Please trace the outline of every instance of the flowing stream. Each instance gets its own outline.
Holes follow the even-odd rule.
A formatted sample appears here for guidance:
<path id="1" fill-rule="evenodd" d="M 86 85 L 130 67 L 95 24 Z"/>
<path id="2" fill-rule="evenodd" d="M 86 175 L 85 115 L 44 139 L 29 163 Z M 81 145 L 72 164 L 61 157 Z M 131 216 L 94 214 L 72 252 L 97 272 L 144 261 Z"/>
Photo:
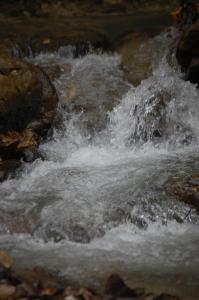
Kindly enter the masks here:
<path id="1" fill-rule="evenodd" d="M 125 81 L 120 65 L 122 59 L 116 54 L 97 53 L 91 50 L 89 54 L 80 58 L 73 59 L 73 47 L 61 48 L 58 53 L 40 54 L 31 61 L 44 67 L 61 67 L 61 72 L 54 82 L 60 98 L 60 103 L 52 134 L 48 141 L 42 143 L 39 150 L 41 157 L 32 163 L 23 164 L 16 177 L 3 182 L 0 187 L 0 247 L 11 252 L 20 268 L 37 264 L 47 267 L 72 281 L 93 286 L 98 288 L 110 273 L 116 272 L 124 276 L 128 283 L 134 286 L 145 286 L 148 291 L 165 291 L 179 295 L 186 299 L 199 299 L 199 241 L 198 237 L 199 217 L 196 211 L 169 194 L 166 187 L 171 177 L 178 175 L 189 175 L 199 170 L 198 144 L 199 140 L 199 91 L 191 83 L 183 81 L 182 76 L 175 64 L 168 63 L 168 50 L 176 33 L 172 32 L 169 37 L 164 33 L 148 41 L 139 51 L 137 59 L 142 59 L 142 55 L 150 55 L 153 59 L 153 74 L 136 87 Z"/>

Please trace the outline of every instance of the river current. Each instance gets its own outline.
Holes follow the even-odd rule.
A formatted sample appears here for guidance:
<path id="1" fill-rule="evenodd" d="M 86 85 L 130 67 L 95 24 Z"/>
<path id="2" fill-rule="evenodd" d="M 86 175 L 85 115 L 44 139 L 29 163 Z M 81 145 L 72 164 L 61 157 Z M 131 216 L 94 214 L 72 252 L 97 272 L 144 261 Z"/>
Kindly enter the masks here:
<path id="1" fill-rule="evenodd" d="M 91 286 L 99 287 L 109 274 L 115 272 L 124 276 L 128 283 L 134 286 L 145 286 L 148 291 L 160 292 L 165 291 L 179 295 L 186 299 L 199 299 L 199 241 L 198 237 L 199 217 L 196 211 L 169 193 L 166 187 L 173 176 L 185 176 L 198 171 L 199 167 L 198 145 L 199 139 L 199 92 L 193 84 L 184 81 L 183 77 L 168 51 L 177 33 L 173 30 L 170 34 L 164 33 L 150 40 L 138 50 L 137 59 L 142 59 L 143 55 L 150 55 L 153 62 L 153 71 L 151 76 L 136 87 L 125 80 L 121 65 L 121 59 L 118 54 L 95 52 L 91 50 L 85 57 L 73 58 L 73 47 L 63 47 L 56 53 L 41 54 L 31 60 L 36 64 L 46 67 L 60 66 L 61 72 L 54 81 L 60 100 L 55 123 L 47 141 L 42 142 L 39 151 L 41 157 L 32 163 L 24 163 L 15 178 L 11 178 L 0 185 L 0 246 L 11 253 L 20 267 L 27 267 L 35 264 L 47 267 L 72 281 Z"/>

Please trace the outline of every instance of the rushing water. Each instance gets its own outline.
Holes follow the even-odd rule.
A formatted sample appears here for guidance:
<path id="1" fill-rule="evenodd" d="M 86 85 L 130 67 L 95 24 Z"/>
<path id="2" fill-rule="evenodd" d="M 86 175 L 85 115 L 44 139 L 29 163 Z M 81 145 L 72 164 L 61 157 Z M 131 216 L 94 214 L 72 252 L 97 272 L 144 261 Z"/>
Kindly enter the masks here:
<path id="1" fill-rule="evenodd" d="M 15 179 L 10 179 L 1 184 L 0 193 L 0 236 L 1 247 L 11 251 L 20 266 L 40 265 L 47 266 L 74 281 L 97 287 L 111 272 L 120 272 L 132 285 L 145 285 L 149 291 L 164 291 L 176 293 L 187 299 L 199 299 L 199 241 L 198 237 L 199 217 L 195 210 L 184 204 L 168 193 L 166 187 L 170 178 L 176 175 L 187 175 L 198 171 L 199 167 L 198 145 L 199 137 L 199 93 L 195 86 L 181 79 L 182 75 L 175 66 L 171 67 L 167 62 L 167 49 L 173 40 L 165 33 L 150 41 L 140 49 L 140 56 L 148 48 L 148 54 L 155 57 L 153 74 L 136 88 L 124 80 L 120 65 L 120 56 L 111 54 L 91 53 L 84 57 L 75 59 L 72 57 L 73 47 L 67 47 L 54 54 L 42 54 L 33 59 L 34 63 L 44 66 L 61 66 L 61 74 L 53 81 L 61 98 L 52 137 L 40 146 L 41 158 L 30 164 L 24 164 Z"/>

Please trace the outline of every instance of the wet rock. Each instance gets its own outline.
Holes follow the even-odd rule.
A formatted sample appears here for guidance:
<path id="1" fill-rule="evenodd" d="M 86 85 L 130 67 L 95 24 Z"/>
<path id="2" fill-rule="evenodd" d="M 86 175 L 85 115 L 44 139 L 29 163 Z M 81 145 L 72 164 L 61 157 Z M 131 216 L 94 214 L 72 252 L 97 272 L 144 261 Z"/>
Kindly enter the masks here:
<path id="1" fill-rule="evenodd" d="M 103 297 L 99 295 L 98 295 L 93 291 L 87 288 L 81 287 L 83 288 L 77 288 L 77 289 L 70 287 L 66 287 L 63 293 L 64 297 L 64 300 L 73 300 L 77 299 L 90 300 L 99 300 L 103 299 Z"/>
<path id="2" fill-rule="evenodd" d="M 33 286 L 26 282 L 23 282 L 19 284 L 18 283 L 17 288 L 15 293 L 15 297 L 17 298 L 28 297 L 26 296 L 33 298 L 31 297 L 36 297 L 37 295 L 37 291 Z"/>
<path id="3" fill-rule="evenodd" d="M 107 13 L 125 13 L 127 12 L 127 8 L 125 3 L 123 2 L 125 1 L 117 0 L 104 0 L 104 4 L 103 2 L 104 8 L 104 12 Z"/>
<path id="4" fill-rule="evenodd" d="M 144 295 L 144 289 L 132 289 L 128 287 L 120 276 L 116 274 L 112 274 L 107 280 L 105 287 L 105 294 L 111 296 L 119 298 L 125 298 L 138 297 Z"/>
<path id="5" fill-rule="evenodd" d="M 148 228 L 148 224 L 146 218 L 142 215 L 140 216 L 132 216 L 131 218 L 131 222 L 137 226 L 138 228 L 146 230 Z"/>
<path id="6" fill-rule="evenodd" d="M 158 9 L 167 10 L 171 7 L 175 6 L 177 0 L 170 0 L 166 1 L 142 0 L 132 0 L 134 1 L 126 0 L 85 0 L 81 1 L 61 0 L 37 0 L 33 1 L 27 0 L 11 0 L 9 1 L 1 0 L 0 4 L 0 8 L 5 14 L 14 16 L 18 16 L 22 14 L 28 18 L 35 16 L 39 16 L 42 14 L 57 16 L 87 16 L 89 15 L 94 16 L 98 16 L 104 14 L 104 9 L 107 7 L 113 8 L 108 10 L 109 14 L 120 13 L 120 14 L 127 10 L 130 13 L 136 10 L 141 10 L 148 11 Z"/>
<path id="7" fill-rule="evenodd" d="M 20 166 L 20 162 L 17 160 L 8 160 L 4 161 L 0 161 L 0 182 L 5 180 L 11 176 L 15 174 L 16 169 Z"/>
<path id="8" fill-rule="evenodd" d="M 178 297 L 167 294 L 161 294 L 160 296 L 154 297 L 154 300 L 180 300 Z"/>
<path id="9" fill-rule="evenodd" d="M 176 177 L 171 179 L 167 184 L 167 190 L 172 194 L 176 195 L 179 199 L 179 200 L 183 201 L 188 204 L 189 204 L 199 210 L 199 174 L 194 174 L 196 175 L 185 177 Z"/>
<path id="10" fill-rule="evenodd" d="M 187 69 L 190 64 L 192 60 L 192 59 L 197 58 L 199 57 L 199 21 L 196 22 L 196 23 L 191 26 L 188 30 L 186 30 L 179 42 L 176 53 L 176 56 L 178 61 L 182 67 L 183 69 Z"/>
<path id="11" fill-rule="evenodd" d="M 75 224 L 70 224 L 70 225 L 67 231 L 68 236 L 71 241 L 79 243 L 89 243 L 91 239 L 90 238 L 88 233 L 85 228 L 84 229 L 81 225 Z"/>
<path id="12" fill-rule="evenodd" d="M 42 1 L 40 0 L 28 1 L 30 0 L 21 0 L 20 3 L 20 9 L 23 11 L 24 15 L 29 16 L 27 17 L 32 16 L 37 16 L 41 14 L 42 5 L 41 7 L 41 5 Z"/>
<path id="13" fill-rule="evenodd" d="M 146 79 L 151 76 L 154 69 L 158 64 L 162 55 L 166 48 L 170 47 L 170 44 L 172 44 L 173 36 L 175 33 L 173 29 L 168 27 L 162 34 L 162 37 L 164 34 L 164 43 L 159 36 L 153 37 L 158 33 L 154 31 L 144 32 L 132 32 L 125 35 L 121 38 L 116 41 L 114 48 L 122 57 L 122 67 L 128 81 L 132 82 L 136 86 L 140 84 L 142 80 Z"/>
<path id="14" fill-rule="evenodd" d="M 7 266 L 12 264 L 12 260 L 7 253 L 1 252 L 0 255 L 0 259 L 3 257 L 3 272 L 0 272 L 0 299 L 5 300 L 18 299 L 22 300 L 37 299 L 56 300 L 60 299 L 67 300 L 108 300 L 114 299 L 121 300 L 180 300 L 177 297 L 166 294 L 161 294 L 159 297 L 152 294 L 145 294 L 143 289 L 132 289 L 125 285 L 125 284 L 121 277 L 117 275 L 111 275 L 108 280 L 106 285 L 105 294 L 99 294 L 89 288 L 69 286 L 66 282 L 66 280 L 62 279 L 56 275 L 53 275 L 44 269 L 36 267 L 30 270 L 19 269 L 14 271 L 14 267 L 7 270 Z"/>
<path id="15" fill-rule="evenodd" d="M 193 59 L 190 64 L 187 70 L 186 76 L 185 78 L 191 82 L 195 84 L 196 82 L 198 85 L 199 81 L 199 58 L 195 59 Z"/>
<path id="16" fill-rule="evenodd" d="M 56 65 L 52 65 L 54 66 L 47 66 L 43 67 L 42 65 L 42 68 L 48 76 L 50 78 L 51 82 L 53 81 L 60 76 L 61 72 L 61 70 L 60 66 Z"/>
<path id="17" fill-rule="evenodd" d="M 61 241 L 66 239 L 66 235 L 63 231 L 58 228 L 55 227 L 57 226 L 52 226 L 52 224 L 50 224 L 46 226 L 45 231 L 44 239 L 46 242 L 50 241 L 54 241 L 52 242 L 57 243 Z"/>
<path id="18" fill-rule="evenodd" d="M 108 36 L 101 25 L 94 21 L 82 20 L 78 20 L 74 22 L 71 22 L 67 20 L 61 20 L 56 22 L 56 28 L 54 25 L 54 18 L 51 19 L 45 18 L 39 18 L 38 20 L 30 19 L 28 23 L 26 18 L 21 20 L 21 25 L 14 21 L 14 19 L 10 26 L 6 26 L 5 23 L 1 23 L 1 17 L 0 20 L 0 25 L 4 33 L 0 37 L 0 54 L 13 56 L 19 58 L 29 57 L 30 59 L 40 53 L 57 52 L 63 47 L 71 45 L 73 46 L 73 57 L 85 56 L 89 51 L 92 45 L 93 48 L 107 50 L 110 44 Z M 17 30 L 18 34 L 12 34 Z"/>
<path id="19" fill-rule="evenodd" d="M 57 288 L 49 287 L 48 288 L 44 288 L 41 292 L 41 296 L 47 296 L 45 297 L 52 296 L 53 296 L 57 294 L 58 293 L 58 289 Z"/>
<path id="20" fill-rule="evenodd" d="M 32 234 L 33 231 L 40 221 L 39 216 L 35 214 L 33 212 L 26 217 L 22 213 L 21 211 L 13 213 L 14 212 L 6 213 L 4 211 L 0 210 L 0 223 L 1 233 L 3 234 L 8 233 L 13 234 L 20 233 L 18 234 L 25 233 Z"/>
<path id="21" fill-rule="evenodd" d="M 115 64 L 109 63 L 109 59 L 105 58 L 105 60 L 98 56 L 94 55 L 90 57 L 83 59 L 78 68 L 74 67 L 72 72 L 70 72 L 66 78 L 64 73 L 64 76 L 59 78 L 57 82 L 59 92 L 60 104 L 61 106 L 68 111 L 79 113 L 84 112 L 80 114 L 77 122 L 79 122 L 80 128 L 83 128 L 92 136 L 95 130 L 98 131 L 102 129 L 106 126 L 108 118 L 108 114 L 119 101 L 124 93 L 128 90 L 129 84 L 122 78 L 122 73 L 117 66 L 121 61 L 116 57 Z M 101 82 L 105 80 L 107 85 L 101 85 Z M 92 64 L 88 63 L 91 58 Z"/>
<path id="22" fill-rule="evenodd" d="M 141 81 L 147 78 L 151 75 L 152 71 L 152 53 L 149 54 L 150 48 L 143 48 L 144 44 L 149 40 L 149 35 L 142 33 L 134 32 L 124 36 L 124 37 L 117 41 L 116 46 L 115 44 L 114 49 L 120 54 L 122 58 L 122 62 L 123 70 L 125 74 L 127 80 L 134 84 L 135 86 L 139 85 Z"/>
<path id="23" fill-rule="evenodd" d="M 3 159 L 18 158 L 23 157 L 28 160 L 30 160 L 34 157 L 36 149 L 38 145 L 40 136 L 44 136 L 47 132 L 51 125 L 56 112 L 56 109 L 58 100 L 55 89 L 46 74 L 41 69 L 21 60 L 9 57 L 0 57 L 0 155 Z"/>
<path id="24" fill-rule="evenodd" d="M 0 133 L 0 154 L 3 159 L 18 158 L 19 158 L 23 157 L 25 161 L 33 161 L 33 160 L 36 156 L 36 151 L 38 144 L 38 137 L 36 133 L 34 133 L 34 131 L 30 129 L 25 129 L 23 132 L 19 133 L 15 131 L 11 131 L 4 133 Z"/>
<path id="25" fill-rule="evenodd" d="M 8 56 L 8 57 L 13 55 L 14 53 L 14 45 L 12 41 L 8 38 L 4 38 L 6 39 L 1 40 L 0 45 L 0 56 Z"/>
<path id="26" fill-rule="evenodd" d="M 16 287 L 7 283 L 3 283 L 1 284 L 0 285 L 0 299 L 7 299 L 12 296 L 13 296 L 14 292 L 15 294 L 16 288 Z"/>
<path id="27" fill-rule="evenodd" d="M 4 251 L 0 251 L 0 266 L 2 266 L 7 269 L 8 269 L 9 267 L 10 269 L 13 264 L 14 263 L 12 258 L 9 254 Z"/>
<path id="28" fill-rule="evenodd" d="M 108 222 L 112 223 L 113 226 L 117 226 L 122 223 L 126 221 L 131 221 L 131 217 L 130 213 L 120 208 L 116 208 L 116 209 L 106 211 L 103 217 L 105 223 L 109 223 Z"/>
<path id="29" fill-rule="evenodd" d="M 177 47 L 176 54 L 177 59 L 182 68 L 182 69 L 185 73 L 185 79 L 188 80 L 193 83 L 199 83 L 199 21 L 196 22 L 196 23 L 191 26 L 188 30 L 186 30 L 179 42 Z"/>

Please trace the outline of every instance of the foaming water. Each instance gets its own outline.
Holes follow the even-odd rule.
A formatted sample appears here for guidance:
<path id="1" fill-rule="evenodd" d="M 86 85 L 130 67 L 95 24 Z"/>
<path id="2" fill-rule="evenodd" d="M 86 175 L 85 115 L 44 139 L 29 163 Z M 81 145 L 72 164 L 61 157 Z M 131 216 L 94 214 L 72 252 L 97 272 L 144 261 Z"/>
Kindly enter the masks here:
<path id="1" fill-rule="evenodd" d="M 58 91 L 60 102 L 52 138 L 41 145 L 39 150 L 42 158 L 30 164 L 24 164 L 16 177 L 2 183 L 0 191 L 0 239 L 2 247 L 11 251 L 22 265 L 41 264 L 59 272 L 72 280 L 96 286 L 111 272 L 118 272 L 124 275 L 130 282 L 133 277 L 134 283 L 143 284 L 150 290 L 163 290 L 185 295 L 187 299 L 193 299 L 199 289 L 198 283 L 199 275 L 199 260 L 197 256 L 199 245 L 197 237 L 199 218 L 196 211 L 169 194 L 166 187 L 170 178 L 177 175 L 188 175 L 198 171 L 199 167 L 198 149 L 199 129 L 199 119 L 197 114 L 199 110 L 198 91 L 195 86 L 182 80 L 181 75 L 177 68 L 168 64 L 165 56 L 155 63 L 153 75 L 135 88 L 123 79 L 123 74 L 120 68 L 121 61 L 118 55 L 95 53 L 77 59 L 73 58 L 73 47 L 61 49 L 57 54 L 42 54 L 34 59 L 34 63 L 41 65 L 45 68 L 52 66 L 58 73 L 53 80 Z M 154 39 L 162 46 L 168 47 L 168 38 L 164 34 Z M 153 41 L 149 41 L 149 45 L 155 50 Z"/>

